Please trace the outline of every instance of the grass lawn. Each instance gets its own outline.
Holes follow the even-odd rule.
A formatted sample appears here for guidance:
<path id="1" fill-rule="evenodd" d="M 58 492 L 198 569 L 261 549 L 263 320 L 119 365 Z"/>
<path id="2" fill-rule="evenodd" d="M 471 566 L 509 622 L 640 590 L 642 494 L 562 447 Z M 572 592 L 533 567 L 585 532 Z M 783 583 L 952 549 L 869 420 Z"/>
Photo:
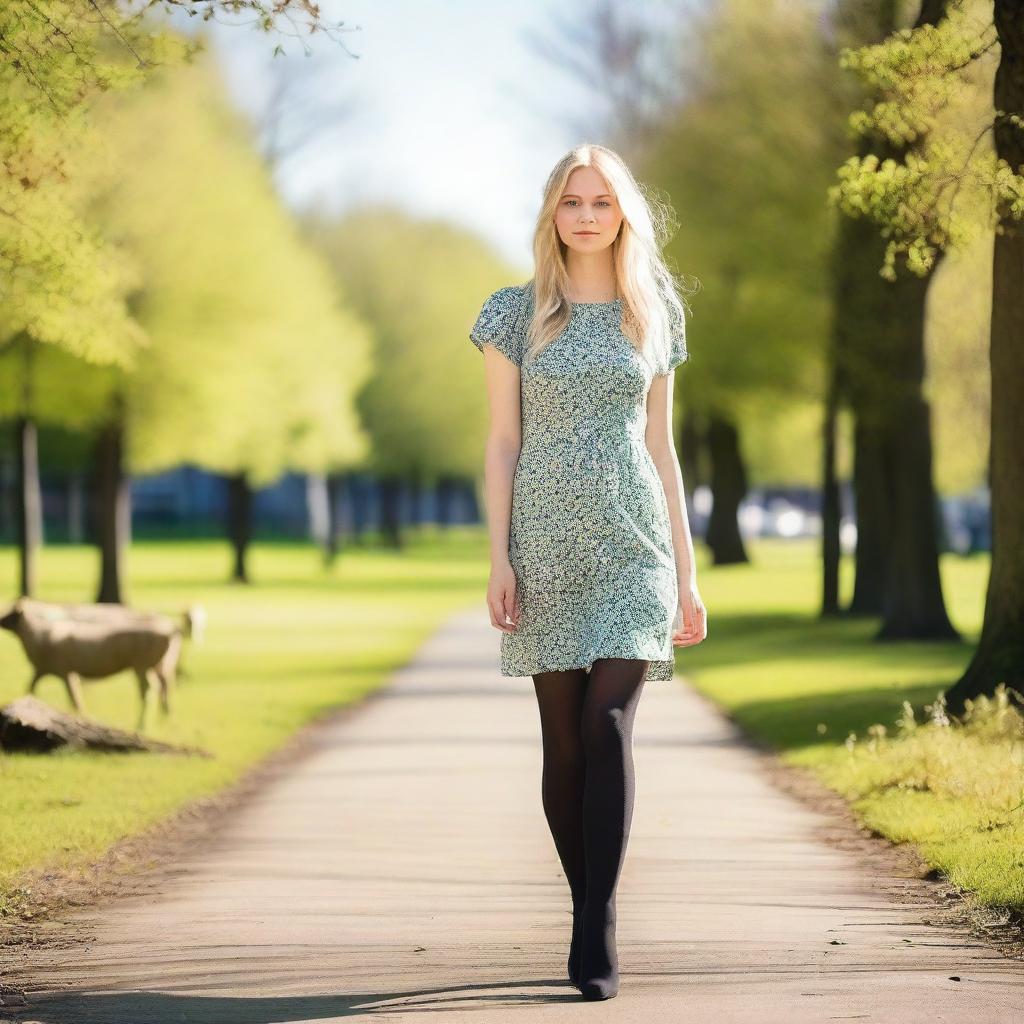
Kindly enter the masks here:
<path id="1" fill-rule="evenodd" d="M 482 602 L 487 574 L 487 537 L 482 528 L 412 534 L 402 553 L 361 547 L 346 550 L 328 573 L 310 545 L 256 544 L 251 561 L 252 586 L 228 584 L 229 551 L 223 542 L 140 543 L 128 556 L 129 601 L 170 611 L 199 600 L 210 613 L 207 642 L 184 652 L 190 677 L 182 682 L 171 721 L 152 715 L 152 736 L 211 748 L 216 760 L 64 752 L 52 756 L 0 755 L 0 910 L 15 906 L 19 872 L 29 867 L 83 865 L 118 839 L 233 781 L 247 766 L 283 743 L 303 723 L 380 685 L 453 610 Z M 984 729 L 922 727 L 904 735 L 895 725 L 907 700 L 923 723 L 924 706 L 959 675 L 980 626 L 988 559 L 943 557 L 942 571 L 947 607 L 964 640 L 957 643 L 872 643 L 875 620 L 817 621 L 819 574 L 817 542 L 755 541 L 750 546 L 752 564 L 717 568 L 701 563 L 698 582 L 709 613 L 709 640 L 695 648 L 677 650 L 677 670 L 728 710 L 742 727 L 778 748 L 785 759 L 811 769 L 848 799 L 867 824 L 893 839 L 916 842 L 927 859 L 987 906 L 1024 911 L 1024 750 L 1017 716 L 993 717 Z M 42 552 L 39 597 L 56 600 L 90 600 L 97 554 L 90 548 L 56 547 Z M 132 729 L 138 700 L 134 679 L 126 675 L 84 686 L 90 715 Z M 24 692 L 29 671 L 17 640 L 5 633 L 0 636 L 0 704 Z M 15 591 L 16 554 L 0 550 L 0 581 L 7 596 Z M 70 706 L 61 682 L 46 678 L 37 693 L 60 708 Z M 852 564 L 843 561 L 843 593 L 850 590 Z"/>
<path id="2" fill-rule="evenodd" d="M 401 552 L 359 546 L 343 551 L 331 572 L 323 569 L 317 551 L 308 544 L 256 544 L 251 554 L 249 587 L 227 583 L 230 554 L 225 542 L 140 543 L 132 546 L 127 559 L 128 601 L 134 605 L 174 611 L 195 600 L 205 605 L 210 620 L 203 645 L 186 645 L 182 661 L 190 675 L 179 684 L 173 716 L 166 722 L 151 708 L 149 735 L 168 741 L 202 746 L 214 752 L 215 759 L 67 751 L 48 755 L 0 754 L 0 912 L 18 904 L 18 874 L 28 867 L 74 868 L 99 856 L 112 843 L 235 780 L 246 767 L 279 746 L 304 723 L 379 686 L 453 610 L 483 601 L 487 575 L 486 537 L 471 528 L 444 534 L 424 530 Z M 92 548 L 63 546 L 42 550 L 38 596 L 48 600 L 92 600 L 98 557 Z M 83 685 L 87 713 L 105 722 L 134 730 L 139 695 L 134 675 L 127 673 Z M 14 634 L 0 631 L 0 705 L 25 693 L 30 675 L 29 665 Z M 0 549 L 0 584 L 5 601 L 16 593 L 16 552 Z M 37 686 L 37 696 L 59 708 L 72 709 L 63 683 L 49 676 Z"/>
<path id="3" fill-rule="evenodd" d="M 698 570 L 698 581 L 708 612 L 708 637 L 704 644 L 677 652 L 677 672 L 686 673 L 694 686 L 725 707 L 741 727 L 778 748 L 786 761 L 812 769 L 825 783 L 845 796 L 866 824 L 892 840 L 916 842 L 925 858 L 985 906 L 1024 913 L 1024 741 L 1020 717 L 1012 710 L 971 728 L 930 726 L 905 733 L 897 728 L 904 700 L 910 702 L 918 725 L 928 718 L 925 707 L 956 680 L 968 661 L 980 628 L 989 558 L 942 556 L 941 574 L 948 612 L 964 641 L 945 643 L 874 643 L 877 619 L 817 620 L 820 586 L 818 543 L 765 540 L 751 545 L 751 564 Z M 852 561 L 845 558 L 841 580 L 844 598 L 852 589 Z"/>

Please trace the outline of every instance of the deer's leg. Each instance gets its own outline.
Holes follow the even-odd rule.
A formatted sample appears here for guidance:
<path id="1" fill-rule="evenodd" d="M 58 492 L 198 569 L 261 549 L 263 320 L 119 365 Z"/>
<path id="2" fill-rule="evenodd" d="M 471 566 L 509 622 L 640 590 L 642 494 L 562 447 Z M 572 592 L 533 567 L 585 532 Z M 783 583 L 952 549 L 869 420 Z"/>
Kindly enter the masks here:
<path id="1" fill-rule="evenodd" d="M 159 688 L 161 707 L 162 712 L 165 716 L 170 714 L 170 695 L 171 679 L 166 672 L 159 668 L 148 670 L 156 680 L 156 684 Z"/>
<path id="2" fill-rule="evenodd" d="M 138 682 L 140 698 L 140 708 L 137 731 L 142 732 L 145 727 L 148 707 L 150 702 L 150 694 L 154 688 L 149 670 L 136 669 L 136 673 Z"/>
<path id="3" fill-rule="evenodd" d="M 85 715 L 85 709 L 80 676 L 77 673 L 69 671 L 65 677 L 65 683 L 70 697 L 77 713 L 81 715 Z"/>

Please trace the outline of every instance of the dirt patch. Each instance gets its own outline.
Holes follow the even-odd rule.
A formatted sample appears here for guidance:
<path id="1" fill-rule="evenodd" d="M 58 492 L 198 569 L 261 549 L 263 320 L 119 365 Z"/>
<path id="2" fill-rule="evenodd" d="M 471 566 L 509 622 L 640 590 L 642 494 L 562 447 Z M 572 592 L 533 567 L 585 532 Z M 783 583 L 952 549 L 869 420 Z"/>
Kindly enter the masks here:
<path id="1" fill-rule="evenodd" d="M 866 825 L 843 796 L 823 783 L 812 771 L 783 762 L 772 747 L 755 737 L 749 736 L 729 713 L 705 694 L 690 687 L 700 698 L 729 719 L 741 734 L 745 744 L 757 757 L 764 776 L 776 787 L 826 816 L 815 828 L 816 837 L 829 846 L 854 855 L 877 881 L 879 890 L 901 904 L 918 906 L 929 911 L 925 924 L 963 930 L 1011 959 L 1024 960 L 1024 920 L 1011 913 L 999 913 L 978 903 L 971 894 L 952 884 L 941 871 L 928 863 L 914 844 L 894 842 Z"/>

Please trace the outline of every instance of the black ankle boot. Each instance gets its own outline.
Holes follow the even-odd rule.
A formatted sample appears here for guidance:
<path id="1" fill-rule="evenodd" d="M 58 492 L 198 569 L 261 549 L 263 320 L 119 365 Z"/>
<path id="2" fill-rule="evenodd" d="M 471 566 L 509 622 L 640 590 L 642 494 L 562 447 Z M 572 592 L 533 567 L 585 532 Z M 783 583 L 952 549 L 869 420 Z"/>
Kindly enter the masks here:
<path id="1" fill-rule="evenodd" d="M 617 994 L 619 986 L 618 963 L 615 935 L 616 927 L 615 906 L 603 906 L 596 908 L 585 907 L 582 917 L 583 922 L 579 972 L 577 985 L 584 1000 L 601 1000 L 611 998 Z"/>
<path id="2" fill-rule="evenodd" d="M 579 987 L 579 978 L 583 923 L 583 902 L 573 904 L 573 910 L 572 933 L 569 954 L 567 963 L 568 975 L 570 981 L 574 986 Z"/>

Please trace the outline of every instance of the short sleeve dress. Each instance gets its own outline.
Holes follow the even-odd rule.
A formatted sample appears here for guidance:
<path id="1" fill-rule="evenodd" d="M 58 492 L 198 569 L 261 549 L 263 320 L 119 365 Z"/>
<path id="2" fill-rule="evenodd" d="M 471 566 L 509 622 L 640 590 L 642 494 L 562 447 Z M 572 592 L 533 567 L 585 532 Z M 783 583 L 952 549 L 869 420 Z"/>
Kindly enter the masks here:
<path id="1" fill-rule="evenodd" d="M 521 614 L 517 630 L 501 634 L 500 671 L 504 676 L 523 676 L 551 670 L 590 669 L 595 659 L 609 657 L 650 660 L 647 680 L 671 680 L 674 668 L 672 632 L 679 597 L 667 502 L 661 481 L 644 439 L 646 397 L 655 374 L 668 374 L 688 358 L 684 320 L 673 319 L 669 351 L 652 366 L 621 331 L 622 301 L 575 304 L 568 328 L 537 357 L 525 362 L 526 332 L 532 312 L 532 287 L 528 284 L 501 288 L 486 299 L 469 337 L 480 352 L 489 343 L 520 367 L 522 442 L 513 484 L 508 555 L 516 577 Z"/>

